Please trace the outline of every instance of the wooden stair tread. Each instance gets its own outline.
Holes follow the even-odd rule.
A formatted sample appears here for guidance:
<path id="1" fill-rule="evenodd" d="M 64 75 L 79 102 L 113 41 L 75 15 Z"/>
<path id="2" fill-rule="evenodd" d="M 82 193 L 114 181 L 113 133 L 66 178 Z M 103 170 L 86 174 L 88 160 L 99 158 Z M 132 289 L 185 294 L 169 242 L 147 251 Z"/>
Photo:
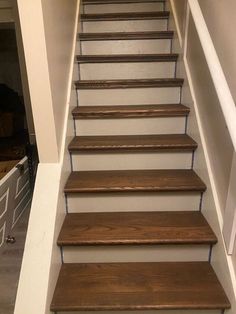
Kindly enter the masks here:
<path id="1" fill-rule="evenodd" d="M 109 192 L 156 192 L 179 191 L 197 191 L 202 192 L 206 190 L 206 186 L 193 170 L 171 170 L 129 170 L 95 171 L 76 171 L 71 173 L 65 187 L 65 193 L 70 193 Z"/>
<path id="2" fill-rule="evenodd" d="M 194 309 L 223 309 L 231 307 L 229 302 L 211 266 L 208 262 L 162 262 L 158 263 L 107 263 L 77 264 L 63 264 L 60 271 L 59 277 L 51 305 L 51 311 L 122 310 L 127 310 Z"/>
<path id="3" fill-rule="evenodd" d="M 184 105 L 178 104 L 165 104 L 163 105 L 123 105 L 117 106 L 119 105 L 113 106 L 80 106 L 75 108 L 72 113 L 75 119 L 96 119 L 101 118 L 99 119 L 112 118 L 134 118 L 157 117 L 163 117 L 184 116 L 188 116 L 190 109 Z"/>
<path id="4" fill-rule="evenodd" d="M 144 244 L 215 244 L 217 239 L 204 217 L 199 211 L 189 211 L 165 212 L 134 212 L 78 213 L 67 214 L 58 239 L 58 245 L 63 246 L 90 245 L 111 245 Z"/>
<path id="5" fill-rule="evenodd" d="M 170 13 L 167 11 L 158 11 L 154 12 L 135 12 L 109 13 L 89 14 L 81 14 L 81 21 L 85 22 L 92 21 L 112 21 L 133 20 L 146 20 L 161 19 L 165 19 L 169 18 Z"/>
<path id="6" fill-rule="evenodd" d="M 179 78 L 167 78 L 163 79 L 129 79 L 107 80 L 80 80 L 75 82 L 75 87 L 78 89 L 114 89 L 135 88 L 153 88 L 157 87 L 161 88 L 170 87 L 182 87 L 184 80 Z"/>
<path id="7" fill-rule="evenodd" d="M 78 34 L 78 38 L 82 41 L 87 41 L 106 40 L 136 40 L 157 39 L 172 39 L 175 32 L 171 31 L 147 31 L 145 32 L 119 32 L 91 33 L 80 33 Z"/>
<path id="8" fill-rule="evenodd" d="M 83 4 L 110 4 L 127 3 L 163 3 L 166 1 L 164 0 L 83 0 Z"/>
<path id="9" fill-rule="evenodd" d="M 77 136 L 73 139 L 69 145 L 69 152 L 78 152 L 95 151 L 97 152 L 112 151 L 116 150 L 121 151 L 158 151 L 156 150 L 192 151 L 197 148 L 197 143 L 191 138 L 185 134 L 166 134 L 162 135 L 126 135 L 104 136 Z"/>
<path id="10" fill-rule="evenodd" d="M 178 54 L 174 54 L 170 53 L 171 54 L 130 54 L 108 55 L 78 55 L 76 58 L 77 62 L 81 64 L 88 63 L 105 63 L 126 62 L 176 62 L 178 59 Z"/>

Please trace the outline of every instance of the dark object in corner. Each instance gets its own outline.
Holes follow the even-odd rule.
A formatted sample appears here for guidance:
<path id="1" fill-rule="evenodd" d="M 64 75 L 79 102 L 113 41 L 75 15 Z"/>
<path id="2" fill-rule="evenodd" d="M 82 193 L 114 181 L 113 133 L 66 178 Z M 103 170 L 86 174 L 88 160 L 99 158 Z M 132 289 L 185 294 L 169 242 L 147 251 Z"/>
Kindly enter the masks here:
<path id="1" fill-rule="evenodd" d="M 20 113 L 24 114 L 25 112 L 24 105 L 21 101 L 21 99 L 17 92 L 10 88 L 6 85 L 4 84 L 0 84 L 0 112 L 9 112 Z"/>
<path id="2" fill-rule="evenodd" d="M 24 129 L 24 125 L 25 109 L 20 97 L 16 92 L 4 84 L 0 84 L 0 137 L 2 138 L 6 137 L 10 137 L 23 130 Z"/>

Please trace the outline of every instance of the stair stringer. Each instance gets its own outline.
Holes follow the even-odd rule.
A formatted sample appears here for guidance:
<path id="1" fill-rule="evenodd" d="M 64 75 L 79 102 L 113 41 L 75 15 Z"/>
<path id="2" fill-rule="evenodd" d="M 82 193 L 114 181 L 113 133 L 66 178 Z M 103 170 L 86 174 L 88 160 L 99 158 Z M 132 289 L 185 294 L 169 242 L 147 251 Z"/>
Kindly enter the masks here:
<path id="1" fill-rule="evenodd" d="M 191 112 L 188 119 L 187 132 L 199 145 L 197 150 L 194 154 L 194 161 L 193 168 L 199 176 L 203 179 L 207 186 L 207 190 L 204 194 L 202 201 L 202 212 L 214 231 L 218 239 L 218 244 L 212 247 L 211 259 L 211 263 L 221 283 L 224 288 L 231 303 L 231 309 L 224 311 L 228 314 L 232 314 L 236 313 L 236 276 L 233 264 L 232 256 L 227 254 L 222 232 L 223 224 L 223 218 L 222 213 L 224 210 L 221 205 L 219 198 L 216 181 L 214 175 L 211 161 L 209 155 L 209 151 L 206 140 L 206 135 L 204 131 L 201 118 L 199 114 L 199 103 L 196 96 L 196 87 L 193 81 L 189 65 L 185 55 L 185 35 L 181 33 L 175 5 L 173 0 L 168 0 L 165 7 L 171 12 L 170 16 L 169 25 L 170 29 L 175 30 L 173 41 L 173 50 L 175 53 L 179 53 L 180 56 L 177 62 L 177 76 L 184 78 L 184 83 L 182 91 L 182 104 L 184 105 L 188 104 Z M 188 27 L 185 20 L 185 32 L 188 32 Z M 215 88 L 213 84 L 211 88 Z M 223 114 L 221 119 L 224 119 Z"/>

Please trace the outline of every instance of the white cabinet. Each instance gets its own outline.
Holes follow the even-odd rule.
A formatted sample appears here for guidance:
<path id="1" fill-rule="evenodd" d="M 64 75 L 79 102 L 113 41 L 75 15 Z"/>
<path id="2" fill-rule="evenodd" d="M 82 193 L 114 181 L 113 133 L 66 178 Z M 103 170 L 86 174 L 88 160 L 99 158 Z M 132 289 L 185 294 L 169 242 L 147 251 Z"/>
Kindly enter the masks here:
<path id="1" fill-rule="evenodd" d="M 29 177 L 29 173 L 28 160 L 26 156 L 4 177 L 0 181 L 0 248 L 4 245 L 6 237 L 11 234 L 11 230 L 13 229 L 24 210 L 27 207 L 31 200 L 31 193 Z"/>

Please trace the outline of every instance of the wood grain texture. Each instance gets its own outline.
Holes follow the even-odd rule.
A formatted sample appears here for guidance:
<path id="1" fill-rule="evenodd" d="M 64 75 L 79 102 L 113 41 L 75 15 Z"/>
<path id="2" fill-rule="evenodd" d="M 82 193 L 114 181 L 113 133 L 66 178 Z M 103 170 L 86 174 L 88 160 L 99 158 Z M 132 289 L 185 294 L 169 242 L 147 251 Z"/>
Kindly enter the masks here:
<path id="1" fill-rule="evenodd" d="M 75 87 L 80 90 L 85 89 L 115 89 L 136 88 L 157 88 L 178 87 L 182 87 L 184 80 L 185 79 L 175 78 L 173 79 L 169 78 L 167 79 L 126 79 L 120 80 L 122 79 L 112 80 L 80 80 L 75 82 Z"/>
<path id="2" fill-rule="evenodd" d="M 81 64 L 90 63 L 118 63 L 125 62 L 123 63 L 142 62 L 176 62 L 178 59 L 179 54 L 120 54 L 118 55 L 77 55 L 76 57 L 76 61 Z"/>
<path id="3" fill-rule="evenodd" d="M 101 264 L 96 263 L 90 264 L 63 264 L 60 273 L 51 306 L 51 311 L 100 310 L 126 310 L 191 309 L 223 309 L 231 307 L 229 302 L 210 264 L 206 262 L 182 262 L 176 263 L 165 262 L 163 263 L 123 263 Z"/>
<path id="4" fill-rule="evenodd" d="M 78 39 L 82 41 L 88 41 L 109 40 L 136 40 L 157 39 L 172 39 L 174 34 L 173 31 L 148 31 L 144 32 L 116 32 L 96 33 L 79 33 L 78 35 Z"/>
<path id="5" fill-rule="evenodd" d="M 132 151 L 134 152 L 157 151 L 161 151 L 165 150 L 174 151 L 194 151 L 197 147 L 197 143 L 191 138 L 185 134 L 166 134 L 162 135 L 127 135 L 105 136 L 78 136 L 74 137 L 70 144 L 68 148 L 70 152 L 111 152 L 115 151 L 122 152 Z"/>
<path id="6" fill-rule="evenodd" d="M 88 4 L 108 4 L 125 3 L 157 3 L 163 3 L 166 1 L 164 0 L 83 0 L 83 4 L 87 5 Z"/>
<path id="7" fill-rule="evenodd" d="M 114 192 L 157 192 L 180 191 L 194 191 L 203 192 L 206 190 L 206 186 L 193 170 L 114 170 L 112 171 L 76 171 L 71 173 L 67 181 L 64 191 L 67 193 L 88 193 L 93 192 L 98 193 L 107 192 L 105 193 Z"/>
<path id="8" fill-rule="evenodd" d="M 189 212 L 185 211 L 173 212 L 123 212 L 101 213 L 79 213 L 67 214 L 58 239 L 58 245 L 63 246 L 90 245 L 117 245 L 140 244 L 215 244 L 217 239 L 207 222 L 201 213 L 197 211 Z"/>
<path id="9" fill-rule="evenodd" d="M 134 12 L 114 13 L 110 13 L 90 14 L 81 14 L 81 21 L 85 22 L 94 21 L 112 21 L 133 20 L 145 20 L 164 19 L 168 19 L 170 14 L 168 11 L 159 11 L 155 12 Z"/>
<path id="10" fill-rule="evenodd" d="M 119 105 L 113 106 L 80 106 L 73 109 L 72 114 L 75 119 L 99 119 L 114 118 L 112 119 L 119 118 L 136 118 L 159 117 L 166 117 L 183 116 L 187 116 L 191 110 L 189 108 L 183 105 L 179 104 L 166 104 L 164 105 L 123 105 L 117 106 Z"/>

